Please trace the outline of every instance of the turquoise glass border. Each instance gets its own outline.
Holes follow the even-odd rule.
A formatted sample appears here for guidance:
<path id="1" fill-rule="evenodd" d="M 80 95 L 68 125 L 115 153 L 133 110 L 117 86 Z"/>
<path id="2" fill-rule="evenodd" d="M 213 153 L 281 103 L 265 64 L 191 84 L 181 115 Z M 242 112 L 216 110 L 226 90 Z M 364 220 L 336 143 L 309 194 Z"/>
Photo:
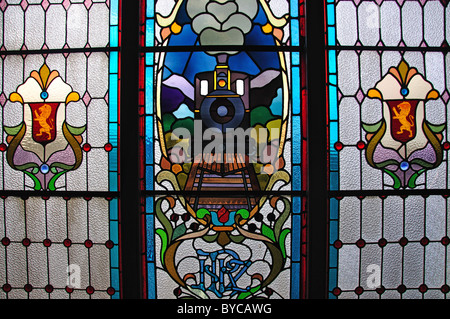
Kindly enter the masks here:
<path id="1" fill-rule="evenodd" d="M 109 191 L 115 192 L 119 191 L 118 179 L 119 169 L 118 161 L 119 155 L 118 146 L 119 148 L 119 105 L 120 65 L 119 67 L 120 53 L 117 51 L 109 51 L 109 91 L 108 95 L 109 101 L 109 135 L 108 140 L 112 147 L 108 154 L 109 166 Z M 110 286 L 114 289 L 114 294 L 110 297 L 113 299 L 120 299 L 120 266 L 119 243 L 119 198 L 113 198 L 109 200 L 109 238 L 114 244 L 110 251 L 110 278 L 111 282 Z M 110 47 L 114 48 L 118 48 L 120 44 L 120 12 L 121 0 L 110 0 Z"/>
<path id="2" fill-rule="evenodd" d="M 327 51 L 327 63 L 328 67 L 327 74 L 327 88 L 328 96 L 327 105 L 328 109 L 329 151 L 329 190 L 339 190 L 339 162 L 338 153 L 333 145 L 339 140 L 338 121 L 338 104 L 337 81 L 337 59 L 336 50 L 331 49 Z M 331 198 L 329 204 L 329 271 L 328 275 L 329 291 L 328 296 L 331 300 L 338 298 L 331 292 L 337 285 L 337 250 L 333 245 L 338 235 L 338 224 L 339 204 L 338 200 Z M 336 27 L 335 4 L 335 0 L 325 0 L 326 12 L 326 37 L 328 46 L 332 46 L 336 45 Z"/>

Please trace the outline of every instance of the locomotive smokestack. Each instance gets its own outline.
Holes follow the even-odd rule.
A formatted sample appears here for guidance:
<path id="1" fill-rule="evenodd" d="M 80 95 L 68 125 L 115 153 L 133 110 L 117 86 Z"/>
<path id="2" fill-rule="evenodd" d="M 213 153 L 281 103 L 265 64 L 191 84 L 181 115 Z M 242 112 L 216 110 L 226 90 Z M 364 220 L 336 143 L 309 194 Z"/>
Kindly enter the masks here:
<path id="1" fill-rule="evenodd" d="M 217 64 L 218 65 L 226 65 L 228 64 L 227 60 L 228 62 L 228 54 L 220 54 L 216 56 Z"/>

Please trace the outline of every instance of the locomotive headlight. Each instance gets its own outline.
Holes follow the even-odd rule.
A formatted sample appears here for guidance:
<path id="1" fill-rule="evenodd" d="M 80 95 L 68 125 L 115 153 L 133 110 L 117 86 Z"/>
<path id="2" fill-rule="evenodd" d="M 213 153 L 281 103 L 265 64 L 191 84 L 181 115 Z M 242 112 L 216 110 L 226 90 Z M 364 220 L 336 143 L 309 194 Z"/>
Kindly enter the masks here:
<path id="1" fill-rule="evenodd" d="M 225 87 L 227 83 L 224 79 L 220 79 L 218 82 L 219 87 L 223 88 Z"/>

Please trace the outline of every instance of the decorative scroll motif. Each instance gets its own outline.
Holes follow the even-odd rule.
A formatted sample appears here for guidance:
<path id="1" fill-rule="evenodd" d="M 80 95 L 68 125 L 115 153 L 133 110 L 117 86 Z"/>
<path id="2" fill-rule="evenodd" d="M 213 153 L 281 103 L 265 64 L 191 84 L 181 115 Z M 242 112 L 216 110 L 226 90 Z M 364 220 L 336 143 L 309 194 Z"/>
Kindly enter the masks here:
<path id="1" fill-rule="evenodd" d="M 234 222 L 235 232 L 214 231 L 215 227 L 213 223 L 211 213 L 206 211 L 198 215 L 206 225 L 202 226 L 183 215 L 180 223 L 174 212 L 175 199 L 171 197 L 159 198 L 156 204 L 156 218 L 163 227 L 155 230 L 161 241 L 160 259 L 164 269 L 182 288 L 186 289 L 184 298 L 194 298 L 209 299 L 207 292 L 211 292 L 218 298 L 226 297 L 230 298 L 243 299 L 251 297 L 257 294 L 266 298 L 274 292 L 268 287 L 284 268 L 288 257 L 286 249 L 286 243 L 287 237 L 291 231 L 285 224 L 290 214 L 291 208 L 289 200 L 282 197 L 273 197 L 269 201 L 275 212 L 280 201 L 283 208 L 277 217 L 273 213 L 269 219 L 273 221 L 269 224 L 262 222 L 259 233 L 244 229 L 241 223 L 248 218 L 248 214 L 242 213 L 236 215 Z M 208 252 L 201 249 L 196 249 L 198 264 L 181 274 L 182 264 L 185 258 L 177 258 L 177 251 L 184 242 L 189 242 L 201 239 L 205 243 L 218 244 L 224 248 Z M 265 246 L 267 253 L 259 257 L 251 257 L 250 249 L 244 245 L 246 240 L 257 242 Z M 255 271 L 256 267 L 250 273 L 249 269 L 253 263 L 263 265 L 264 273 Z M 242 245 L 238 251 L 226 247 L 230 244 Z M 181 288 L 176 294 L 182 295 Z M 240 254 L 248 256 L 245 260 Z M 164 203 L 168 205 L 163 209 Z M 198 271 L 192 272 L 193 268 Z"/>
<path id="2" fill-rule="evenodd" d="M 82 141 L 81 135 L 86 127 L 73 127 L 66 122 L 66 105 L 71 102 L 79 100 L 79 94 L 73 91 L 69 84 L 65 83 L 57 71 L 51 71 L 45 63 L 38 71 L 33 71 L 28 79 L 18 87 L 16 92 L 12 93 L 9 98 L 11 102 L 20 102 L 23 106 L 23 122 L 17 126 L 4 128 L 8 136 L 6 140 L 8 144 L 7 153 L 7 161 L 12 168 L 23 172 L 33 180 L 35 190 L 56 190 L 56 180 L 69 171 L 77 169 L 82 161 L 82 151 L 80 145 Z"/>
<path id="3" fill-rule="evenodd" d="M 251 0 L 227 0 L 223 1 L 203 0 L 179 0 L 168 17 L 157 15 L 161 46 L 198 45 L 214 48 L 203 52 L 166 52 L 160 54 L 156 74 L 156 123 L 161 151 L 160 169 L 155 179 L 158 184 L 181 192 L 186 191 L 186 195 L 161 198 L 156 202 L 156 216 L 160 227 L 155 230 L 161 242 L 160 261 L 163 268 L 180 287 L 176 297 L 205 298 L 247 298 L 270 291 L 268 287 L 282 271 L 288 259 L 286 244 L 290 230 L 287 222 L 291 209 L 288 198 L 259 195 L 258 191 L 271 191 L 274 187 L 289 183 L 291 177 L 286 170 L 283 155 L 286 139 L 289 109 L 289 94 L 287 62 L 283 52 L 245 52 L 235 51 L 236 46 L 255 45 L 279 46 L 288 44 L 289 37 L 286 17 L 276 18 L 265 1 Z M 197 260 L 196 271 L 183 271 L 182 262 L 191 258 Z M 270 206 L 274 212 L 266 216 L 260 212 L 263 205 Z M 264 251 L 260 257 L 250 247 L 254 243 Z M 179 247 L 188 243 L 193 247 L 190 254 Z M 263 263 L 265 272 L 255 271 L 258 263 Z M 247 140 L 239 142 L 239 138 L 247 136 Z"/>
<path id="4" fill-rule="evenodd" d="M 424 171 L 440 166 L 443 158 L 443 152 L 441 144 L 443 137 L 442 132 L 446 127 L 446 123 L 436 125 L 429 122 L 425 119 L 425 105 L 426 101 L 439 98 L 439 94 L 433 87 L 415 68 L 411 68 L 404 60 L 396 68 L 392 67 L 382 80 L 377 83 L 375 87 L 369 90 L 368 97 L 382 100 L 383 110 L 383 118 L 375 124 L 369 124 L 363 123 L 363 127 L 367 134 L 366 138 L 368 142 L 366 153 L 366 158 L 370 166 L 382 170 L 394 179 L 392 187 L 396 189 L 405 188 L 415 188 L 417 179 Z"/>

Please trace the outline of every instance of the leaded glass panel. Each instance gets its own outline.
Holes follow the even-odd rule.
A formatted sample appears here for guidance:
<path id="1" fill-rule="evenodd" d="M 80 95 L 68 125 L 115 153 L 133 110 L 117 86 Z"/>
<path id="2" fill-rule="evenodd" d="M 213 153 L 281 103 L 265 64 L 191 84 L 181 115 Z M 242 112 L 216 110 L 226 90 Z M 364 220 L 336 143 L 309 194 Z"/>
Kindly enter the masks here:
<path id="1" fill-rule="evenodd" d="M 330 298 L 446 298 L 448 290 L 448 212 L 447 208 L 448 186 L 448 75 L 448 46 L 446 33 L 448 1 L 327 1 L 326 6 L 328 124 L 329 140 L 329 177 L 330 259 L 329 284 Z"/>
<path id="2" fill-rule="evenodd" d="M 304 293 L 305 264 L 301 255 L 304 217 L 301 213 L 304 167 L 302 157 L 306 148 L 303 139 L 305 102 L 301 98 L 302 61 L 300 35 L 303 30 L 303 2 L 291 1 L 161 1 L 144 1 L 146 16 L 141 25 L 145 33 L 142 61 L 141 128 L 146 165 L 142 173 L 142 187 L 147 195 L 145 212 L 146 232 L 147 298 L 223 298 L 242 299 L 254 297 L 295 299 Z"/>
<path id="3" fill-rule="evenodd" d="M 119 265 L 119 170 L 118 159 L 119 137 L 119 37 L 120 1 L 24 1 L 0 1 L 0 18 L 3 24 L 0 40 L 0 82 L 1 126 L 2 140 L 0 146 L 1 155 L 0 184 L 1 203 L 0 228 L 1 245 L 0 298 L 118 298 L 120 294 Z"/>

